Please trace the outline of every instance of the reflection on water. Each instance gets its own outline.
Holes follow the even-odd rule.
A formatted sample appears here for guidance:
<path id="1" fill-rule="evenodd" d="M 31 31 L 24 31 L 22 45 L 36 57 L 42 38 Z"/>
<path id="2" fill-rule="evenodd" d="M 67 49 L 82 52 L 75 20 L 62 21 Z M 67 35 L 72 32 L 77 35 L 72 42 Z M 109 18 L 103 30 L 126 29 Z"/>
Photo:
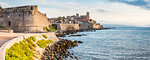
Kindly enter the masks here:
<path id="1" fill-rule="evenodd" d="M 80 32 L 77 34 L 87 34 L 87 36 L 75 37 L 64 37 L 71 40 L 80 40 L 84 42 L 85 43 L 81 44 L 77 47 L 71 49 L 70 51 L 74 53 L 74 55 L 78 56 L 79 58 L 79 60 L 150 60 L 150 28 L 131 27 L 126 28 L 120 27 L 121 28 L 106 30 L 99 30 L 95 32 Z"/>

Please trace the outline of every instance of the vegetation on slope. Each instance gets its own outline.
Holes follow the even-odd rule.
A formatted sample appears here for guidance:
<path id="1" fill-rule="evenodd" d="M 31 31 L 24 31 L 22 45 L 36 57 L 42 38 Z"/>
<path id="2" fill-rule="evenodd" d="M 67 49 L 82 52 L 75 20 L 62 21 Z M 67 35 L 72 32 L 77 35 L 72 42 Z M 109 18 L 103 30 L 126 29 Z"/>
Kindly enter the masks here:
<path id="1" fill-rule="evenodd" d="M 41 35 L 46 39 L 49 38 L 45 35 Z"/>
<path id="2" fill-rule="evenodd" d="M 7 49 L 5 55 L 5 59 L 8 60 L 34 60 L 33 57 L 33 56 L 37 58 L 34 52 L 35 51 L 36 53 L 36 50 L 34 48 L 37 46 L 33 43 L 33 39 L 30 37 L 28 38 L 25 39 L 25 40 L 18 42 L 20 43 L 15 43 L 14 45 L 9 48 L 11 49 Z M 32 35 L 32 37 L 33 37 L 33 36 Z"/>
<path id="3" fill-rule="evenodd" d="M 38 43 L 36 43 L 39 47 L 43 48 L 47 46 L 47 44 L 52 43 L 54 42 L 51 40 L 45 40 L 43 39 L 36 42 Z"/>
<path id="4" fill-rule="evenodd" d="M 8 60 L 34 60 L 34 58 L 32 57 L 39 58 L 35 55 L 39 55 L 38 54 L 35 48 L 37 47 L 35 46 L 38 46 L 42 48 L 46 47 L 48 45 L 46 44 L 53 43 L 53 41 L 51 40 L 47 40 L 43 39 L 36 42 L 36 40 L 35 36 L 31 36 L 27 38 L 26 38 L 22 41 L 21 41 L 18 43 L 16 43 L 10 47 L 10 48 L 6 50 L 5 55 L 5 59 Z M 45 36 L 48 38 L 46 35 L 42 35 Z"/>
<path id="5" fill-rule="evenodd" d="M 58 30 L 56 29 L 51 25 L 48 26 L 50 27 L 45 27 L 42 29 L 49 32 L 53 32 Z"/>

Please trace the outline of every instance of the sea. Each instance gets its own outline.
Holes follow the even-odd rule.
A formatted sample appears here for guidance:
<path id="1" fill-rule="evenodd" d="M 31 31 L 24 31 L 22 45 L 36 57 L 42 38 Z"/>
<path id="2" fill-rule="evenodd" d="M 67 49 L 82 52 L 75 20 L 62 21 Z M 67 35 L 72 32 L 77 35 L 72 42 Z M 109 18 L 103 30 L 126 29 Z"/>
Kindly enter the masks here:
<path id="1" fill-rule="evenodd" d="M 150 27 L 137 27 L 131 26 L 113 25 L 104 25 L 105 27 L 112 28 L 116 28 L 114 29 L 101 30 L 91 31 L 79 32 L 76 34 L 86 34 L 86 36 L 82 36 L 70 37 L 66 36 L 61 38 L 68 39 L 74 41 L 76 40 L 84 42 L 82 44 L 78 44 L 80 45 L 69 50 L 71 52 L 76 56 L 78 57 L 78 60 L 150 60 Z"/>

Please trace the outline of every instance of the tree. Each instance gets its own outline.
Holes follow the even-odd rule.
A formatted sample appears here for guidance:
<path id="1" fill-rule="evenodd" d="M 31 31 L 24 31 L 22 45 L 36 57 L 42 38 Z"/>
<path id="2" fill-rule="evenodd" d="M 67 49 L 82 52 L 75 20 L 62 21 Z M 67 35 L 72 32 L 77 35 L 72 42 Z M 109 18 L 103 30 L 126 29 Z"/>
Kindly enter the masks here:
<path id="1" fill-rule="evenodd" d="M 65 21 L 65 17 L 63 15 L 62 20 L 64 23 Z"/>
<path id="2" fill-rule="evenodd" d="M 63 17 L 58 17 L 58 20 L 61 20 L 62 18 Z"/>
<path id="3" fill-rule="evenodd" d="M 1 9 L 2 9 L 1 5 L 0 8 Z"/>
<path id="4" fill-rule="evenodd" d="M 0 5 L 0 12 L 1 14 L 2 7 Z"/>
<path id="5" fill-rule="evenodd" d="M 93 21 L 91 18 L 90 21 Z"/>
<path id="6" fill-rule="evenodd" d="M 63 15 L 62 19 L 64 20 L 65 18 Z"/>

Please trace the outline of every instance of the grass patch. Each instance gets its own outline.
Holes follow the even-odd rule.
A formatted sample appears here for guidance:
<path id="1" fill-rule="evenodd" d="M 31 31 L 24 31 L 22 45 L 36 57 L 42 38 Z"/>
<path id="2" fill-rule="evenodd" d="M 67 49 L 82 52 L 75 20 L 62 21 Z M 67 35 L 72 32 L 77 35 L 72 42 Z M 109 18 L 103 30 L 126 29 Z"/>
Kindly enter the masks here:
<path id="1" fill-rule="evenodd" d="M 53 40 L 47 40 L 48 45 L 50 43 L 54 43 Z"/>
<path id="2" fill-rule="evenodd" d="M 27 40 L 22 40 L 24 41 L 20 41 L 19 43 L 16 43 L 10 47 L 10 48 L 6 50 L 5 57 L 6 60 L 34 60 L 33 57 L 33 56 L 37 58 L 34 52 L 32 51 L 36 51 L 30 43 L 27 43 Z"/>
<path id="3" fill-rule="evenodd" d="M 36 38 L 33 36 L 28 37 L 30 38 L 24 38 L 24 40 L 23 40 L 18 43 L 16 43 L 10 47 L 10 48 L 6 50 L 5 55 L 5 59 L 8 60 L 34 60 L 33 56 L 34 57 L 37 58 L 39 57 L 35 56 L 39 54 L 37 53 L 35 47 L 36 49 L 36 44 L 40 47 L 43 48 L 47 46 L 47 44 L 52 43 L 54 42 L 51 40 L 44 40 L 44 39 L 37 41 L 37 42 L 35 45 L 34 42 L 36 42 Z M 45 38 L 47 38 L 47 36 L 45 35 L 41 35 Z"/>
<path id="4" fill-rule="evenodd" d="M 32 42 L 37 40 L 36 39 L 34 36 L 30 36 L 30 37 L 25 39 L 27 42 L 28 43 L 32 45 L 34 47 L 36 47 L 36 45 Z"/>
<path id="5" fill-rule="evenodd" d="M 54 42 L 51 40 L 45 40 L 43 39 L 36 42 L 38 43 L 36 43 L 39 47 L 43 48 L 47 46 L 47 44 L 52 43 Z"/>
<path id="6" fill-rule="evenodd" d="M 31 39 L 35 42 L 36 42 L 36 40 L 35 36 L 30 36 Z"/>
<path id="7" fill-rule="evenodd" d="M 41 35 L 46 39 L 49 38 L 45 35 Z"/>

